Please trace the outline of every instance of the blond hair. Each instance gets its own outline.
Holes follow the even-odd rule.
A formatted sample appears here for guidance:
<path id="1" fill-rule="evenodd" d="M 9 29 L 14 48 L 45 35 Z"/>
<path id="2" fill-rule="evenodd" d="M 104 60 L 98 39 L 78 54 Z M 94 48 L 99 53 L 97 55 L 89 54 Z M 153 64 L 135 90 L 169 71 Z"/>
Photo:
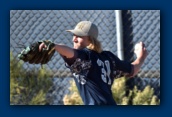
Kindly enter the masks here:
<path id="1" fill-rule="evenodd" d="M 96 39 L 92 37 L 89 38 L 90 43 L 87 47 L 88 49 L 93 50 L 99 53 L 103 52 L 102 51 L 101 43 Z"/>

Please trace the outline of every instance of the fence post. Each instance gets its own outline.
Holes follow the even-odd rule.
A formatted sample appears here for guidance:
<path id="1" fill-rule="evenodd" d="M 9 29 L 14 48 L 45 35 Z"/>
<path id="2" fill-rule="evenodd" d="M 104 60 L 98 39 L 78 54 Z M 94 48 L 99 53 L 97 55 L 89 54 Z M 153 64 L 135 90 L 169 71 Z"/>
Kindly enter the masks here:
<path id="1" fill-rule="evenodd" d="M 124 60 L 124 56 L 123 41 L 123 35 L 122 20 L 122 11 L 120 10 L 115 10 L 116 20 L 116 25 L 117 39 L 117 52 L 119 59 Z"/>

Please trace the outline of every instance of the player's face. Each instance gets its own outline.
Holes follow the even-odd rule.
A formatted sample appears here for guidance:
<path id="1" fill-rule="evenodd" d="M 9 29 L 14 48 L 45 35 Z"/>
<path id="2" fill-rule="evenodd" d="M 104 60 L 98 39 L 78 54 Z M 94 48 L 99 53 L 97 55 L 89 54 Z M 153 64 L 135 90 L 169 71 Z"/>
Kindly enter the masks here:
<path id="1" fill-rule="evenodd" d="M 87 36 L 81 36 L 73 35 L 73 45 L 74 49 L 80 49 L 84 48 L 90 44 L 89 39 L 89 37 Z"/>

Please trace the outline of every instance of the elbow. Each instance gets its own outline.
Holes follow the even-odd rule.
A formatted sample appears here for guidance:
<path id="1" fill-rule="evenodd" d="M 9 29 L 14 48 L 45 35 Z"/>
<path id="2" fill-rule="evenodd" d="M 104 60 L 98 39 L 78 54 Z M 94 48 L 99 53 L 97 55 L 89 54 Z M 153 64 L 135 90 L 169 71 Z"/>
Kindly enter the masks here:
<path id="1" fill-rule="evenodd" d="M 129 76 L 129 78 L 132 78 L 137 75 L 140 69 L 141 68 L 137 65 L 133 65 L 132 63 L 132 67 L 131 72 Z"/>

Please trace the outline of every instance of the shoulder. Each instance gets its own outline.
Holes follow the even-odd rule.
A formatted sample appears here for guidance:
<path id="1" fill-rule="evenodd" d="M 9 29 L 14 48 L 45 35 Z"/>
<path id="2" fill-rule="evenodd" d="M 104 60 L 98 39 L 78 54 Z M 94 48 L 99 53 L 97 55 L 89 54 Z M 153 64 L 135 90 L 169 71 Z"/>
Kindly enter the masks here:
<path id="1" fill-rule="evenodd" d="M 103 56 L 107 56 L 105 57 L 109 59 L 107 60 L 110 60 L 116 67 L 116 65 L 121 63 L 122 62 L 116 55 L 109 51 L 104 51 L 102 52 Z"/>
<path id="2" fill-rule="evenodd" d="M 90 55 L 92 51 L 86 48 L 82 49 L 74 49 L 75 53 L 75 58 L 85 59 L 89 59 L 90 57 Z"/>
<path id="3" fill-rule="evenodd" d="M 67 67 L 69 65 L 70 66 L 77 60 L 81 60 L 81 61 L 85 60 L 89 60 L 90 56 L 89 58 L 89 50 L 84 48 L 85 49 L 73 49 L 74 51 L 74 56 L 71 58 L 69 58 L 63 57 L 64 61 L 67 63 Z"/>
<path id="4" fill-rule="evenodd" d="M 109 51 L 103 51 L 102 54 L 110 58 L 114 58 L 112 59 L 117 58 L 118 58 L 116 55 Z"/>
<path id="5" fill-rule="evenodd" d="M 78 53 L 88 53 L 92 51 L 86 48 L 82 48 L 84 49 L 73 49 Z"/>

